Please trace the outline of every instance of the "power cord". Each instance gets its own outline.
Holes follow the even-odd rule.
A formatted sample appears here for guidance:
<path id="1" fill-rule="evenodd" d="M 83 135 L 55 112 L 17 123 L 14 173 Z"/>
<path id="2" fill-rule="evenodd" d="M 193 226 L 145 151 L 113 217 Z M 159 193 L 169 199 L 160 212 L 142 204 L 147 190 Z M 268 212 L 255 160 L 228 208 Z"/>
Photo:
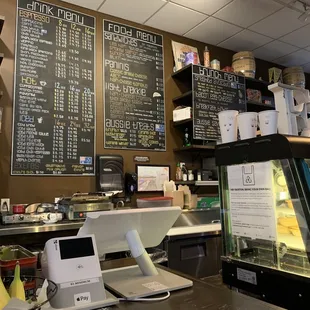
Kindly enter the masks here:
<path id="1" fill-rule="evenodd" d="M 168 291 L 166 296 L 155 298 L 138 298 L 132 299 L 120 298 L 119 301 L 136 302 L 150 302 L 163 301 L 167 299 L 171 296 L 170 292 Z"/>

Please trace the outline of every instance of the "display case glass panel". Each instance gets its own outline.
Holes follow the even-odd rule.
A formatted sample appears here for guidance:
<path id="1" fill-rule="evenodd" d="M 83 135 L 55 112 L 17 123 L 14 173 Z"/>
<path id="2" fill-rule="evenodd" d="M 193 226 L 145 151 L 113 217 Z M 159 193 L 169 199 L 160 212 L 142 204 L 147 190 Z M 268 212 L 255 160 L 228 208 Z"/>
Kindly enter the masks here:
<path id="1" fill-rule="evenodd" d="M 221 183 L 220 181 L 222 216 L 222 222 L 224 242 L 224 256 L 236 260 L 310 277 L 310 266 L 309 262 L 310 244 L 309 225 L 310 221 L 308 200 L 310 191 L 310 159 L 282 159 L 263 162 L 248 163 L 239 165 L 223 166 L 219 167 Z"/>

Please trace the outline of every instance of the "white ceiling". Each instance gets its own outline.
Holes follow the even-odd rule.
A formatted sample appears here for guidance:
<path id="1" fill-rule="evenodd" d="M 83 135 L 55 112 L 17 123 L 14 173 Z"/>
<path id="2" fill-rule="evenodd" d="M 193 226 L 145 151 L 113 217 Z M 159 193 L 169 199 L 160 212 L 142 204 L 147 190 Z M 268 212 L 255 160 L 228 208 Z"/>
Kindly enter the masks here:
<path id="1" fill-rule="evenodd" d="M 286 66 L 302 65 L 305 71 L 310 73 L 310 19 L 306 22 L 301 21 L 297 18 L 304 12 L 303 6 L 295 0 L 63 0 L 63 1 L 75 4 L 121 18 L 129 20 L 210 44 L 236 51 L 245 50 L 250 50 L 254 52 L 255 57 Z M 310 4 L 309 0 L 303 1 Z"/>

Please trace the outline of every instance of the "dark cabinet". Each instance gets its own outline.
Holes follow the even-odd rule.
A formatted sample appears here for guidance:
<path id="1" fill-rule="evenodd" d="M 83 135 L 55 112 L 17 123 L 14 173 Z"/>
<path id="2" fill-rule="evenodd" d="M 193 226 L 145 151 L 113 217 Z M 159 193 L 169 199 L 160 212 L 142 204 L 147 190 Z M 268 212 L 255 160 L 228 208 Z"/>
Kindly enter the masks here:
<path id="1" fill-rule="evenodd" d="M 202 234 L 188 235 L 175 236 L 167 238 L 164 243 L 164 247 L 168 254 L 168 267 L 181 272 L 198 278 L 202 278 L 219 274 L 221 267 L 221 261 L 220 259 L 222 251 L 222 246 L 221 235 L 216 232 L 213 232 L 206 235 Z"/>

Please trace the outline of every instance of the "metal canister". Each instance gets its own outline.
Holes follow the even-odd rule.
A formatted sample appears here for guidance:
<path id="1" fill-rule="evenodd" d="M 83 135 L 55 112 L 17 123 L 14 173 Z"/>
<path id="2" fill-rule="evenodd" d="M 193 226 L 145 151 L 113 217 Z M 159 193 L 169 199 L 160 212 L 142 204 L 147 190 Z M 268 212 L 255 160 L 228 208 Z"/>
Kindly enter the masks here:
<path id="1" fill-rule="evenodd" d="M 215 59 L 211 61 L 211 68 L 213 69 L 220 70 L 220 61 L 216 59 Z"/>

